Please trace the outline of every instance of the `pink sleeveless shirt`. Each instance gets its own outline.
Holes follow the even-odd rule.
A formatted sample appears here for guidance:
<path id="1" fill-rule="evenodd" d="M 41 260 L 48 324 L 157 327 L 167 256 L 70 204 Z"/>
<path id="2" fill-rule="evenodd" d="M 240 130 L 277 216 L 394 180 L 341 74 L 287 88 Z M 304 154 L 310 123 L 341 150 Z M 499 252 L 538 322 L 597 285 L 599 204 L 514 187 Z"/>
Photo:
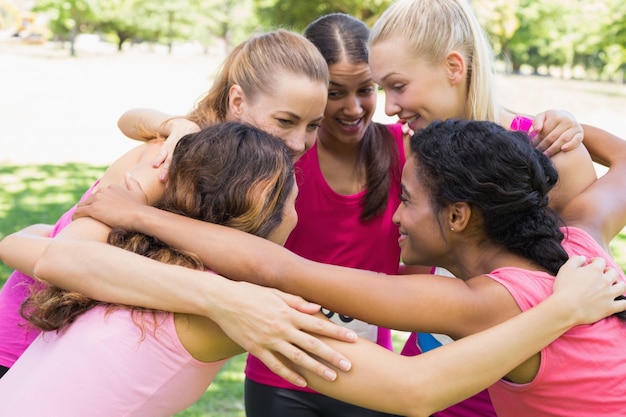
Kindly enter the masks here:
<path id="1" fill-rule="evenodd" d="M 398 228 L 391 219 L 399 204 L 400 186 L 400 178 L 392 179 L 387 206 L 383 214 L 368 222 L 364 222 L 359 218 L 362 211 L 360 204 L 365 192 L 347 196 L 336 193 L 327 183 L 322 174 L 319 163 L 316 144 L 296 162 L 296 174 L 298 178 L 299 192 L 296 203 L 296 209 L 299 216 L 298 224 L 287 240 L 285 247 L 306 258 L 319 262 L 356 268 L 388 274 L 397 274 L 400 260 L 400 252 L 398 242 L 399 233 Z M 323 310 L 335 323 L 349 327 L 356 331 L 361 337 L 365 337 L 391 350 L 392 348 L 390 331 L 327 310 Z M 246 376 L 255 382 L 276 387 L 312 392 L 311 389 L 294 386 L 275 374 L 254 356 L 249 354 L 246 369 Z M 405 160 L 403 137 L 400 124 L 388 125 L 398 148 L 400 169 L 404 164 Z"/>
<path id="2" fill-rule="evenodd" d="M 433 414 L 433 417 L 496 417 L 496 413 L 491 402 L 490 396 L 488 390 L 484 390 L 479 393 L 467 399 L 444 410 Z M 412 333 L 408 339 L 401 353 L 403 356 L 413 356 L 450 342 L 452 340 L 442 335 L 433 335 L 421 333 L 418 334 Z M 524 116 L 515 116 L 510 126 L 510 130 L 529 132 L 532 126 L 533 120 Z"/>
<path id="3" fill-rule="evenodd" d="M 194 359 L 182 345 L 177 335 L 172 313 L 157 313 L 156 329 L 150 313 L 144 315 L 147 324 L 143 331 L 133 320 L 141 323 L 142 316 L 122 307 L 106 313 L 106 306 L 98 306 L 85 313 L 58 333 L 54 331 L 41 333 L 0 381 L 0 415 L 18 417 L 44 416 L 51 417 L 79 416 L 102 417 L 120 416 L 131 417 L 168 417 L 190 406 L 202 396 L 226 360 L 206 363 Z"/>
<path id="4" fill-rule="evenodd" d="M 527 384 L 516 384 L 501 380 L 489 388 L 493 404 L 499 417 L 546 417 L 551 416 L 586 417 L 620 417 L 626 415 L 626 322 L 612 316 L 593 324 L 574 327 L 541 351 L 541 365 L 538 373 L 532 382 Z M 508 289 L 521 309 L 525 311 L 549 296 L 552 292 L 554 277 L 544 272 L 523 270 L 518 268 L 501 268 L 488 275 Z M 626 277 L 610 256 L 583 230 L 574 227 L 562 228 L 565 235 L 563 246 L 569 255 L 582 255 L 588 258 L 601 257 L 611 266 L 620 271 L 620 280 L 626 281 Z"/>
<path id="5" fill-rule="evenodd" d="M 29 287 L 36 281 L 31 277 L 18 271 L 14 271 L 5 283 L 0 292 L 0 365 L 10 368 L 17 359 L 37 336 L 41 331 L 29 327 L 19 313 L 20 306 L 29 294 Z M 50 237 L 54 237 L 71 222 L 76 206 L 74 206 L 59 218 L 52 231 Z M 80 201 L 91 195 L 98 181 L 85 192 Z"/>

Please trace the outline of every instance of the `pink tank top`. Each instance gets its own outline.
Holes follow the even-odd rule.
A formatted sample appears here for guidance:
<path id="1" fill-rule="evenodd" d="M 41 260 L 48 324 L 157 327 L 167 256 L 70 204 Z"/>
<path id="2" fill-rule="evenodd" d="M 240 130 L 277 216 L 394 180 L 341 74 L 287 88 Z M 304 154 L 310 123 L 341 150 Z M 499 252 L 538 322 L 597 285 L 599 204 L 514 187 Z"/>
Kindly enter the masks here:
<path id="1" fill-rule="evenodd" d="M 202 396 L 227 359 L 205 363 L 194 359 L 182 345 L 176 331 L 173 314 L 157 312 L 155 328 L 151 313 L 140 315 L 122 307 L 106 313 L 106 306 L 98 306 L 86 312 L 59 332 L 54 331 L 41 333 L 0 381 L 0 416 L 79 416 L 102 417 L 120 416 L 133 417 L 168 417 L 190 406 Z M 145 324 L 143 331 L 135 322 Z"/>
<path id="2" fill-rule="evenodd" d="M 483 390 L 478 394 L 439 412 L 433 414 L 433 417 L 496 417 L 496 413 L 493 407 L 488 390 Z M 401 353 L 406 356 L 414 356 L 447 343 L 452 340 L 442 335 L 435 335 L 420 333 L 412 333 L 408 339 Z M 527 117 L 518 115 L 514 117 L 509 130 L 513 130 L 528 132 L 532 126 L 533 120 Z"/>
<path id="3" fill-rule="evenodd" d="M 558 415 L 572 417 L 620 417 L 626 415 L 626 358 L 625 354 L 626 338 L 626 322 L 612 316 L 590 325 L 575 326 L 541 351 L 541 366 L 533 381 L 527 384 L 516 384 L 501 380 L 489 388 L 494 406 L 499 417 L 549 417 Z M 554 277 L 543 272 L 510 267 L 493 271 L 489 276 L 507 288 L 521 309 L 525 311 L 542 301 L 552 293 Z M 562 228 L 565 235 L 563 246 L 569 255 L 582 255 L 588 258 L 603 257 L 608 265 L 620 271 L 620 280 L 626 282 L 626 277 L 610 256 L 583 230 L 573 227 Z"/>
<path id="4" fill-rule="evenodd" d="M 398 228 L 391 219 L 399 203 L 400 187 L 400 178 L 392 180 L 387 207 L 383 214 L 368 222 L 364 222 L 359 218 L 362 211 L 360 204 L 365 192 L 347 196 L 336 193 L 327 183 L 322 174 L 317 155 L 317 147 L 315 145 L 296 162 L 296 171 L 298 176 L 299 194 L 295 206 L 299 216 L 298 224 L 287 240 L 285 247 L 306 258 L 319 262 L 356 268 L 387 274 L 397 274 L 400 260 L 400 252 L 397 240 L 399 236 Z M 389 330 L 324 310 L 337 323 L 353 329 L 361 336 L 392 350 L 391 335 Z M 314 391 L 292 385 L 272 372 L 256 357 L 249 354 L 246 369 L 246 376 L 255 382 L 276 387 L 310 392 Z M 388 125 L 399 151 L 399 168 L 403 166 L 405 161 L 403 137 L 400 124 Z"/>
<path id="5" fill-rule="evenodd" d="M 28 295 L 30 286 L 35 283 L 34 278 L 15 270 L 9 277 L 0 292 L 0 365 L 10 368 L 14 363 L 40 332 L 27 325 L 25 320 L 21 317 L 19 310 L 22 303 Z M 71 222 L 76 206 L 74 206 L 59 218 L 52 231 L 50 237 L 54 237 Z M 80 201 L 90 196 L 99 181 L 98 181 L 85 192 Z"/>

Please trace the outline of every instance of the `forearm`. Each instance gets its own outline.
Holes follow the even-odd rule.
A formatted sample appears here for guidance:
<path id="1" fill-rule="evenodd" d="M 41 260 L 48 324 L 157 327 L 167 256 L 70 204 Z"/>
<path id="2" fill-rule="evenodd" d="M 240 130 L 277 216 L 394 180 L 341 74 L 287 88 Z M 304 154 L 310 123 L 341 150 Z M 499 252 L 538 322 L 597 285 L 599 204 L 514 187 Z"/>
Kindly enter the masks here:
<path id="1" fill-rule="evenodd" d="M 313 389 L 345 401 L 381 411 L 408 416 L 427 416 L 469 397 L 491 385 L 512 369 L 553 341 L 575 323 L 562 304 L 554 299 L 549 299 L 536 307 L 502 324 L 438 349 L 413 357 L 403 357 L 363 341 L 355 345 L 338 344 L 332 345 L 352 360 L 353 367 L 350 373 L 342 374 L 332 384 L 310 375 L 305 375 Z M 330 345 L 336 342 L 327 341 Z"/>
<path id="2" fill-rule="evenodd" d="M 218 275 L 197 271 L 157 262 L 122 249 L 98 242 L 67 240 L 53 240 L 34 266 L 34 276 L 66 290 L 76 291 L 84 294 L 91 298 L 107 302 L 141 306 L 160 310 L 213 316 L 211 309 L 228 291 L 227 285 L 233 284 Z M 71 259 L 80 259 L 80 262 L 67 261 Z"/>
<path id="3" fill-rule="evenodd" d="M 37 260 L 48 244 L 49 240 L 43 238 L 49 238 L 54 226 L 45 224 L 37 224 L 29 226 L 4 238 L 0 243 L 0 258 L 7 266 L 20 271 L 28 275 L 32 275 L 34 266 Z"/>
<path id="4" fill-rule="evenodd" d="M 372 272 L 309 261 L 276 244 L 240 231 L 190 219 L 150 207 L 144 206 L 134 212 L 129 222 L 138 231 L 152 234 L 170 245 L 196 253 L 211 270 L 231 279 L 245 281 L 276 288 L 288 293 L 295 294 L 332 310 L 381 326 L 410 331 L 414 330 L 444 332 L 451 329 L 451 317 L 469 308 L 461 303 L 450 301 L 445 314 L 431 314 L 429 310 L 440 311 L 440 300 L 465 299 L 467 287 L 462 280 L 442 280 L 434 275 L 386 276 Z"/>
<path id="5" fill-rule="evenodd" d="M 222 282 L 227 281 L 220 276 L 160 263 L 125 250 L 99 242 L 64 240 L 54 240 L 37 262 L 34 269 L 35 276 L 67 290 L 80 292 L 94 299 L 107 302 L 125 304 L 176 312 L 209 315 L 204 309 L 209 307 L 217 301 Z M 80 262 L 68 262 L 69 259 L 80 259 Z"/>
<path id="6" fill-rule="evenodd" d="M 585 146 L 579 146 L 570 151 L 558 153 L 551 158 L 558 171 L 559 177 L 557 185 L 549 192 L 550 206 L 559 213 L 575 198 L 596 181 L 597 177 L 591 158 Z"/>
<path id="7" fill-rule="evenodd" d="M 40 237 L 44 235 L 35 234 L 31 235 L 21 232 L 17 232 L 4 238 L 0 243 L 0 258 L 8 267 L 22 272 L 32 277 L 35 265 L 41 255 L 45 250 L 50 242 L 50 238 Z"/>
<path id="8" fill-rule="evenodd" d="M 182 117 L 176 117 L 153 109 L 139 108 L 127 111 L 122 115 L 118 121 L 118 127 L 125 135 L 132 139 L 144 141 L 154 138 L 158 135 L 167 138 L 173 133 L 177 132 L 179 137 L 187 133 L 198 131 L 198 126 L 194 123 Z"/>
<path id="9" fill-rule="evenodd" d="M 588 125 L 583 125 L 585 137 L 584 142 L 594 162 L 596 162 L 607 167 L 611 167 L 616 163 L 626 161 L 626 141 L 619 137 L 596 127 Z"/>

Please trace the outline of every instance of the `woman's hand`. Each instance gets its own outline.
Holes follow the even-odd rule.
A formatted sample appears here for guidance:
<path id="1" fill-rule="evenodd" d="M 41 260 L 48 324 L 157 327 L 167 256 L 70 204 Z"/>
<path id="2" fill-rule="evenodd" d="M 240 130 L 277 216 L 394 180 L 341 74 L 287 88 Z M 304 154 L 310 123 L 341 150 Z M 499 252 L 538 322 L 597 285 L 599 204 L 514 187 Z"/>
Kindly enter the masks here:
<path id="1" fill-rule="evenodd" d="M 167 132 L 167 137 L 161 148 L 160 152 L 154 160 L 153 165 L 156 168 L 162 166 L 160 174 L 160 180 L 164 181 L 167 175 L 171 161 L 172 155 L 178 141 L 185 135 L 199 131 L 200 129 L 195 123 L 185 118 L 179 117 L 169 119 L 164 122 L 158 132 Z"/>
<path id="2" fill-rule="evenodd" d="M 327 363 L 345 371 L 350 370 L 351 364 L 347 358 L 318 339 L 315 335 L 325 336 L 347 342 L 357 341 L 357 335 L 352 331 L 332 323 L 324 317 L 312 315 L 320 311 L 320 306 L 306 301 L 300 297 L 245 282 L 232 282 L 233 294 L 225 294 L 222 303 L 208 307 L 211 313 L 207 315 L 218 324 L 227 335 L 244 349 L 258 358 L 275 373 L 297 386 L 306 386 L 306 380 L 292 369 L 291 362 L 310 371 L 327 380 L 334 381 L 338 374 Z"/>
<path id="3" fill-rule="evenodd" d="M 111 227 L 119 227 L 129 230 L 136 230 L 132 227 L 135 223 L 134 216 L 140 215 L 141 209 L 148 204 L 147 198 L 139 183 L 127 172 L 125 179 L 127 185 L 111 185 L 100 189 L 79 203 L 73 215 L 73 219 L 84 217 L 91 217 Z"/>
<path id="4" fill-rule="evenodd" d="M 581 256 L 573 256 L 561 267 L 554 283 L 554 296 L 561 296 L 566 309 L 578 324 L 587 324 L 595 322 L 616 313 L 626 310 L 626 300 L 617 298 L 626 292 L 626 283 L 620 280 L 617 270 L 610 268 L 606 268 L 606 261 L 601 258 L 595 258 L 585 265 L 586 259 Z"/>
<path id="5" fill-rule="evenodd" d="M 568 112 L 560 110 L 548 110 L 535 116 L 530 134 L 532 144 L 539 150 L 551 157 L 563 150 L 565 152 L 577 147 L 582 143 L 584 135 L 583 129 L 574 116 Z"/>

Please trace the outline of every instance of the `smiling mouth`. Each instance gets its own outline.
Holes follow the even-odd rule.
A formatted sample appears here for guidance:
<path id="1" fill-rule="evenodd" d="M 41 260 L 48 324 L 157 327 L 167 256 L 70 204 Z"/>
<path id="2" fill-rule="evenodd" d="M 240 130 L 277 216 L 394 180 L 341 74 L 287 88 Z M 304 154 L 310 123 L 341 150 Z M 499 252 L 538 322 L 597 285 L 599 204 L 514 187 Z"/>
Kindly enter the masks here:
<path id="1" fill-rule="evenodd" d="M 356 126 L 361 123 L 363 119 L 361 118 L 351 121 L 344 120 L 340 119 L 337 119 L 337 120 L 340 124 L 345 126 L 352 127 Z"/>
<path id="2" fill-rule="evenodd" d="M 421 115 L 417 114 L 409 118 L 406 118 L 402 119 L 405 123 L 410 125 L 416 121 L 421 118 Z"/>

